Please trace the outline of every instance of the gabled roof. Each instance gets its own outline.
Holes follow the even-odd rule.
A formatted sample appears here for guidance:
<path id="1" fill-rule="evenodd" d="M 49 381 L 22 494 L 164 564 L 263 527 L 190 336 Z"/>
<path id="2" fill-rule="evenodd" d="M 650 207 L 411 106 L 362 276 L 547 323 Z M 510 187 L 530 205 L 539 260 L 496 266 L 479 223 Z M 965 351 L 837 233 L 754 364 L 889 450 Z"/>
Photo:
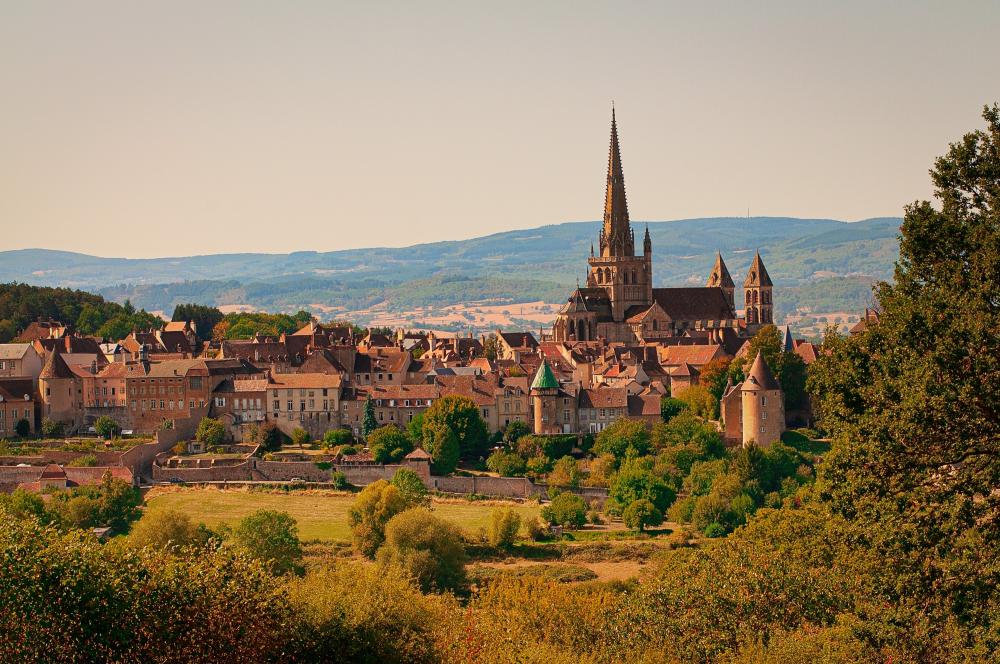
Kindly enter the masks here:
<path id="1" fill-rule="evenodd" d="M 717 252 L 716 261 L 707 281 L 706 286 L 710 287 L 735 288 L 735 284 L 721 255 L 721 252 Z"/>
<path id="2" fill-rule="evenodd" d="M 655 301 L 672 320 L 725 320 L 735 318 L 735 314 L 729 306 L 728 299 L 722 289 L 718 287 L 682 287 L 678 288 L 654 288 L 652 292 Z"/>
<path id="3" fill-rule="evenodd" d="M 627 406 L 628 392 L 626 388 L 622 388 L 604 387 L 605 388 L 587 389 L 580 390 L 579 408 L 596 408 L 623 408 Z"/>
<path id="4" fill-rule="evenodd" d="M 758 250 L 748 271 L 746 279 L 744 283 L 744 287 L 763 287 L 774 286 L 765 267 Z"/>
<path id="5" fill-rule="evenodd" d="M 31 343 L 10 343 L 0 344 L 0 360 L 8 360 L 21 359 L 28 351 L 32 347 Z"/>
<path id="6" fill-rule="evenodd" d="M 535 376 L 531 386 L 531 390 L 540 389 L 559 389 L 559 384 L 547 360 L 544 359 Z"/>
<path id="7" fill-rule="evenodd" d="M 58 350 L 54 348 L 49 353 L 44 366 L 40 374 L 40 378 L 45 379 L 58 379 L 73 378 L 75 375 L 66 363 L 61 354 Z"/>
<path id="8" fill-rule="evenodd" d="M 743 384 L 743 391 L 770 390 L 780 390 L 781 387 L 774 377 L 762 353 L 759 351 L 752 365 Z"/>

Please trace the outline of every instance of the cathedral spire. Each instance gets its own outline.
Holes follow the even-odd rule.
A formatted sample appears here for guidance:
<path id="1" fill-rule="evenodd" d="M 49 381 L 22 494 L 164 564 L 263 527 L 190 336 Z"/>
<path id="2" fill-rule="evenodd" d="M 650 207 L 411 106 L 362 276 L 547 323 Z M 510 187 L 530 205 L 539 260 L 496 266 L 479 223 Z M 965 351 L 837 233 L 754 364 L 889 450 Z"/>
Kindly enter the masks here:
<path id="1" fill-rule="evenodd" d="M 756 253 L 747 275 L 744 285 L 745 288 L 754 287 L 771 287 L 773 284 L 765 267 L 758 251 Z"/>
<path id="2" fill-rule="evenodd" d="M 605 204 L 604 221 L 601 238 L 601 256 L 634 256 L 634 238 L 629 219 L 614 106 L 613 106 Z"/>
<path id="3" fill-rule="evenodd" d="M 721 252 L 717 251 L 717 255 L 715 263 L 711 272 L 706 286 L 711 287 L 735 288 L 735 284 L 721 255 Z"/>

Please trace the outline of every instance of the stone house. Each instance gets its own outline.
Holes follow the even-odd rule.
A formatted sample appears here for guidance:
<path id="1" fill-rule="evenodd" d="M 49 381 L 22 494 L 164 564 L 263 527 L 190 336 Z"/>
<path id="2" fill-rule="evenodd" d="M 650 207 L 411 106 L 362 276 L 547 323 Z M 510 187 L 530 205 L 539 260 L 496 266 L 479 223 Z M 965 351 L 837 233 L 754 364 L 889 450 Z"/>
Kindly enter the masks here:
<path id="1" fill-rule="evenodd" d="M 14 343 L 0 344 L 0 377 L 30 377 L 36 384 L 43 365 L 42 358 L 32 344 L 26 343 Z"/>

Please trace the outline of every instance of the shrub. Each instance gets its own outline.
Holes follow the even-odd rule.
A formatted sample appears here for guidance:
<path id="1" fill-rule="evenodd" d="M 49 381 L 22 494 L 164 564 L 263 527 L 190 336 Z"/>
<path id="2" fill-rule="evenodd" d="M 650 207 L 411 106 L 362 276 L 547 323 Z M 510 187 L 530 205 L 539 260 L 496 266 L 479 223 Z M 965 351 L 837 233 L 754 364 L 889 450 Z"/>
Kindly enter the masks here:
<path id="1" fill-rule="evenodd" d="M 224 442 L 226 435 L 225 425 L 220 420 L 212 418 L 206 417 L 200 421 L 195 434 L 195 439 L 207 447 L 206 448 L 219 446 Z"/>
<path id="2" fill-rule="evenodd" d="M 30 422 L 26 419 L 18 419 L 15 425 L 15 431 L 17 435 L 23 438 L 28 436 L 31 432 L 31 427 Z"/>
<path id="3" fill-rule="evenodd" d="M 713 492 L 708 495 L 697 498 L 692 513 L 692 522 L 695 527 L 703 531 L 712 523 L 719 523 L 730 524 L 733 520 L 728 499 Z"/>
<path id="4" fill-rule="evenodd" d="M 508 424 L 503 433 L 503 441 L 509 445 L 516 443 L 520 438 L 531 433 L 531 429 L 527 423 L 516 419 Z"/>
<path id="5" fill-rule="evenodd" d="M 623 511 L 622 516 L 625 523 L 629 528 L 642 532 L 646 526 L 655 525 L 659 525 L 663 520 L 663 515 L 661 511 L 657 509 L 651 501 L 643 498 L 634 501 L 627 506 Z"/>
<path id="6" fill-rule="evenodd" d="M 345 474 L 340 471 L 332 471 L 330 474 L 330 482 L 338 489 L 345 489 L 348 485 Z"/>
<path id="7" fill-rule="evenodd" d="M 279 575 L 299 571 L 302 558 L 302 551 L 298 536 L 297 523 L 287 512 L 267 510 L 259 510 L 240 520 L 233 532 L 233 543 L 251 556 L 261 561 L 274 574 Z"/>
<path id="8" fill-rule="evenodd" d="M 538 517 L 534 517 L 524 521 L 524 528 L 527 538 L 533 541 L 540 541 L 545 537 L 546 531 L 546 527 Z"/>
<path id="9" fill-rule="evenodd" d="M 41 432 L 44 437 L 53 438 L 59 438 L 64 436 L 64 425 L 60 422 L 55 421 L 49 418 L 43 418 L 41 426 Z"/>
<path id="10" fill-rule="evenodd" d="M 497 507 L 491 512 L 490 525 L 488 535 L 490 545 L 499 548 L 510 548 L 516 540 L 521 524 L 521 519 L 517 512 L 510 508 L 501 508 Z"/>
<path id="11" fill-rule="evenodd" d="M 185 453 L 187 449 L 187 444 L 182 441 L 173 446 L 170 450 L 176 455 L 180 455 Z"/>
<path id="12" fill-rule="evenodd" d="M 150 547 L 158 549 L 179 548 L 187 546 L 205 547 L 212 535 L 210 531 L 202 526 L 194 525 L 187 514 L 176 510 L 166 509 L 148 512 L 134 525 L 128 536 L 129 543 L 137 548 Z"/>
<path id="13" fill-rule="evenodd" d="M 272 422 L 267 422 L 258 427 L 256 442 L 266 452 L 271 452 L 278 451 L 281 447 L 284 436 L 276 425 Z"/>
<path id="14" fill-rule="evenodd" d="M 322 440 L 327 448 L 331 448 L 351 443 L 353 440 L 352 432 L 348 429 L 341 428 L 327 430 Z"/>
<path id="15" fill-rule="evenodd" d="M 573 493 L 563 492 L 558 495 L 546 506 L 542 510 L 542 517 L 552 524 L 578 528 L 585 524 L 587 507 L 583 499 Z"/>
<path id="16" fill-rule="evenodd" d="M 497 450 L 490 455 L 485 462 L 488 469 L 499 474 L 500 476 L 511 477 L 522 476 L 527 468 L 524 459 L 517 454 L 501 450 Z"/>
<path id="17" fill-rule="evenodd" d="M 415 508 L 403 512 L 390 519 L 385 528 L 385 543 L 378 552 L 378 560 L 382 566 L 398 566 L 407 571 L 425 592 L 432 591 L 454 590 L 460 587 L 464 581 L 464 571 L 466 556 L 460 531 L 455 525 L 437 517 L 425 508 Z"/>
<path id="18" fill-rule="evenodd" d="M 413 450 L 413 445 L 409 438 L 399 428 L 391 424 L 376 429 L 369 434 L 367 438 L 368 447 L 375 461 L 382 464 L 398 462 L 407 454 Z"/>
<path id="19" fill-rule="evenodd" d="M 340 455 L 346 456 L 347 455 L 353 455 L 358 453 L 356 447 L 352 445 L 344 445 L 336 452 Z"/>
<path id="20" fill-rule="evenodd" d="M 574 458 L 570 456 L 563 456 L 554 465 L 547 478 L 549 484 L 555 486 L 562 486 L 575 487 L 579 486 L 582 475 Z"/>
<path id="21" fill-rule="evenodd" d="M 669 520 L 681 524 L 687 524 L 691 522 L 696 501 L 695 496 L 690 496 L 677 500 L 669 507 L 668 515 Z"/>
<path id="22" fill-rule="evenodd" d="M 724 537 L 727 531 L 724 526 L 717 522 L 712 522 L 706 526 L 703 532 L 706 537 L 711 538 Z"/>
<path id="23" fill-rule="evenodd" d="M 384 542 L 386 525 L 392 517 L 406 510 L 409 506 L 400 491 L 385 480 L 378 480 L 364 488 L 355 500 L 348 512 L 348 521 L 352 531 L 355 550 L 372 559 Z"/>
<path id="24" fill-rule="evenodd" d="M 715 418 L 718 410 L 719 402 L 711 392 L 703 386 L 699 385 L 694 385 L 685 389 L 675 396 L 681 401 L 686 404 L 691 413 L 699 417 L 706 419 L 711 419 Z"/>
<path id="25" fill-rule="evenodd" d="M 85 454 L 72 460 L 65 465 L 72 467 L 93 467 L 97 466 L 97 458 L 95 454 L 91 453 L 89 454 Z"/>

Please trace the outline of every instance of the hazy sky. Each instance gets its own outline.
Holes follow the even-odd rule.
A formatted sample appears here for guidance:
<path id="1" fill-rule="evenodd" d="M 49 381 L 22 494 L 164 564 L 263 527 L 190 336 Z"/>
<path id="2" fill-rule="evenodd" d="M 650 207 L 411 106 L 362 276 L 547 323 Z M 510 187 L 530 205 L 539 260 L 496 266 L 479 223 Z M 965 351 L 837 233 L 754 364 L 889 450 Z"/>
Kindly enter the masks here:
<path id="1" fill-rule="evenodd" d="M 1000 99 L 1000 2 L 570 2 L 225 2 L 218 0 L 185 2 L 0 0 L 0 227 L 0 250 L 40 246 L 113 256 L 161 256 L 243 251 L 323 250 L 453 239 L 571 220 L 598 219 L 602 212 L 611 99 L 617 109 L 632 220 L 751 214 L 855 219 L 901 214 L 904 203 L 930 196 L 927 170 L 949 142 L 981 124 L 981 105 Z"/>

